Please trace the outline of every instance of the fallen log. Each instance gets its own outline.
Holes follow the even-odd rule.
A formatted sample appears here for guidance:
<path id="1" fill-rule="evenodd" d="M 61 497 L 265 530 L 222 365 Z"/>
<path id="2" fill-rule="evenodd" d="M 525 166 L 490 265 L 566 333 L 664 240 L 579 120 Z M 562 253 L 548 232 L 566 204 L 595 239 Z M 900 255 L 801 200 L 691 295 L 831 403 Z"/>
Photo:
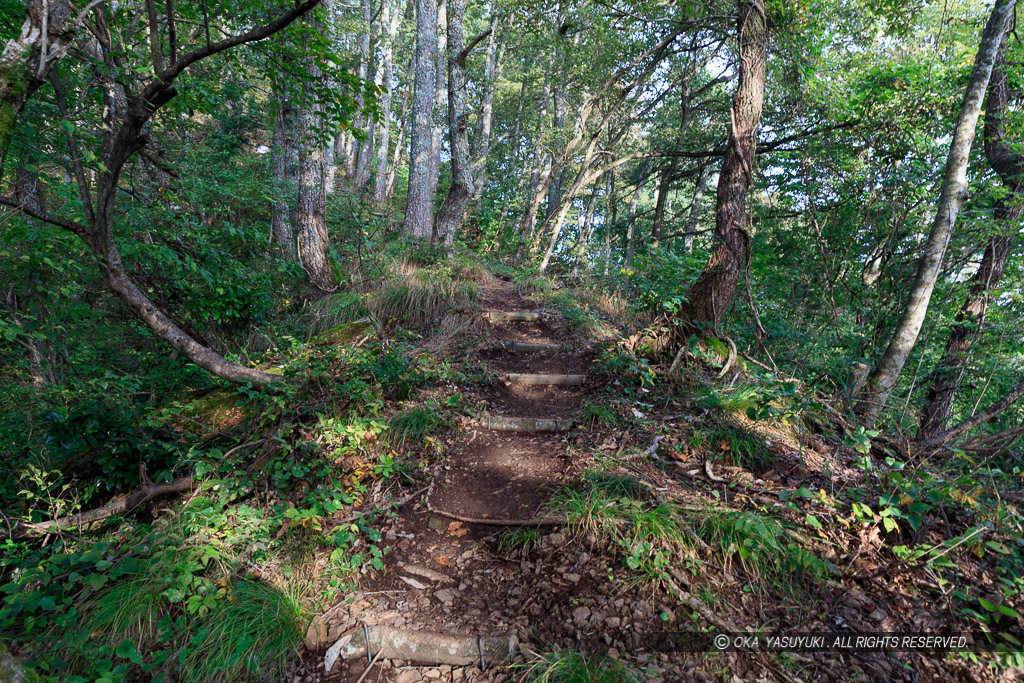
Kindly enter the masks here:
<path id="1" fill-rule="evenodd" d="M 509 312 L 491 311 L 483 313 L 483 316 L 494 322 L 535 322 L 542 320 L 542 313 L 534 311 L 515 311 Z"/>
<path id="2" fill-rule="evenodd" d="M 476 422 L 486 429 L 497 431 L 548 432 L 560 432 L 569 431 L 573 426 L 573 420 L 564 418 L 548 418 L 514 417 L 483 415 Z"/>
<path id="3" fill-rule="evenodd" d="M 34 523 L 21 523 L 11 529 L 7 537 L 15 539 L 55 532 L 65 529 L 85 526 L 118 515 L 125 514 L 154 498 L 171 494 L 178 495 L 192 490 L 195 485 L 194 477 L 188 475 L 176 479 L 169 483 L 156 484 L 146 479 L 141 487 L 130 494 L 101 507 L 52 520 Z"/>
<path id="4" fill-rule="evenodd" d="M 502 348 L 507 351 L 515 353 L 518 352 L 539 352 L 568 353 L 571 347 L 567 344 L 530 343 L 510 341 L 502 343 Z"/>
<path id="5" fill-rule="evenodd" d="M 544 385 L 553 386 L 557 385 L 566 386 L 577 386 L 583 383 L 584 376 L 568 374 L 567 375 L 553 374 L 533 374 L 511 373 L 505 376 L 508 381 L 515 384 L 532 385 Z"/>
<path id="6" fill-rule="evenodd" d="M 324 659 L 325 670 L 329 673 L 338 659 L 397 659 L 419 664 L 465 666 L 484 663 L 488 665 L 503 662 L 519 651 L 519 641 L 515 634 L 485 637 L 481 636 L 460 636 L 435 632 L 393 628 L 385 625 L 364 625 L 347 631 L 326 651 Z"/>

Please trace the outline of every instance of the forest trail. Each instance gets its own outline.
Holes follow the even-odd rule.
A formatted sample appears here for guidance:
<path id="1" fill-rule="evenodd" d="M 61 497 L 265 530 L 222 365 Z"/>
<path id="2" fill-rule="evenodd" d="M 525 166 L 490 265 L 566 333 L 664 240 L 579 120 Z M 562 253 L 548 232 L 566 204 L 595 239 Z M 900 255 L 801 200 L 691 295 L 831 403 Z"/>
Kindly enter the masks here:
<path id="1" fill-rule="evenodd" d="M 554 487 L 572 480 L 584 467 L 571 445 L 572 433 L 508 429 L 508 420 L 552 420 L 561 425 L 570 424 L 594 385 L 586 373 L 594 357 L 585 340 L 556 322 L 557 313 L 537 309 L 537 304 L 516 292 L 511 284 L 502 282 L 481 288 L 482 330 L 487 342 L 477 356 L 497 378 L 490 386 L 463 387 L 465 405 L 487 406 L 475 419 L 465 419 L 455 432 L 455 442 L 434 467 L 428 491 L 400 508 L 396 519 L 384 523 L 380 530 L 391 549 L 384 559 L 386 568 L 349 601 L 325 613 L 324 623 L 333 634 L 363 623 L 468 636 L 501 634 L 521 630 L 554 638 L 542 623 L 552 607 L 541 600 L 544 592 L 529 588 L 539 582 L 558 585 L 554 593 L 567 606 L 577 605 L 576 590 L 581 596 L 591 592 L 577 575 L 542 575 L 543 561 L 530 562 L 524 553 L 513 557 L 499 549 L 498 535 L 516 526 L 504 522 L 541 517 Z M 507 668 L 482 671 L 477 667 L 401 666 L 402 662 L 387 662 L 370 672 L 366 680 L 409 682 L 423 680 L 508 680 Z M 306 680 L 350 681 L 360 678 L 368 663 L 363 660 L 337 662 L 330 673 L 324 671 L 322 651 L 313 654 L 317 671 Z M 571 385 L 546 383 L 545 377 L 560 378 L 583 375 Z M 548 534 L 546 544 L 567 542 L 561 533 Z M 531 375 L 527 382 L 516 381 L 515 375 Z M 487 315 L 491 313 L 528 313 L 528 315 Z"/>

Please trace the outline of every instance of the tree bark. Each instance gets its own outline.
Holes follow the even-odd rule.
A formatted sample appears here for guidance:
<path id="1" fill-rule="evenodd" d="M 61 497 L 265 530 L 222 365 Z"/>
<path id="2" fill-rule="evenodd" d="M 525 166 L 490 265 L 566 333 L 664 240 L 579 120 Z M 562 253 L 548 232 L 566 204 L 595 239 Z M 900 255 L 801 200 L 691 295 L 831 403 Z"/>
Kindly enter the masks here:
<path id="1" fill-rule="evenodd" d="M 391 9 L 391 0 L 382 0 L 381 23 L 383 30 L 381 38 L 381 56 L 382 90 L 379 100 L 382 121 L 378 131 L 377 140 L 376 166 L 374 174 L 374 185 L 372 198 L 375 203 L 382 204 L 386 201 L 388 195 L 387 190 L 388 183 L 387 162 L 389 153 L 391 118 L 391 108 L 393 88 L 393 48 L 394 38 L 401 15 L 401 4 L 396 6 L 393 20 Z"/>
<path id="2" fill-rule="evenodd" d="M 657 196 L 651 232 L 651 248 L 658 248 L 661 237 L 664 223 L 665 210 L 667 203 L 668 195 L 670 191 L 672 176 L 675 168 L 671 166 L 662 171 L 657 190 Z"/>
<path id="3" fill-rule="evenodd" d="M 695 182 L 695 187 L 693 196 L 691 202 L 687 224 L 686 223 L 683 240 L 683 249 L 685 254 L 692 254 L 693 250 L 693 240 L 699 224 L 707 182 L 707 178 L 708 174 L 706 166 L 701 166 L 698 172 L 698 176 Z"/>
<path id="4" fill-rule="evenodd" d="M 731 108 L 731 131 L 718 185 L 715 229 L 711 257 L 692 289 L 681 314 L 685 326 L 706 324 L 716 330 L 729 308 L 749 250 L 749 236 L 745 228 L 747 196 L 751 184 L 756 151 L 757 135 L 763 104 L 768 35 L 763 0 L 739 0 L 737 26 L 739 45 L 739 80 Z"/>
<path id="5" fill-rule="evenodd" d="M 0 57 L 0 176 L 3 172 L 7 153 L 18 117 L 29 97 L 46 81 L 53 66 L 65 56 L 75 36 L 79 23 L 71 15 L 71 6 L 69 0 L 29 0 L 25 8 L 25 18 L 19 34 L 6 43 Z"/>
<path id="6" fill-rule="evenodd" d="M 431 140 L 435 82 L 435 56 L 437 36 L 437 7 L 434 0 L 417 0 L 417 29 L 414 88 L 411 133 L 411 152 L 406 209 L 403 231 L 411 237 L 418 239 L 430 239 L 432 232 L 432 201 L 428 194 L 430 169 Z"/>
<path id="7" fill-rule="evenodd" d="M 490 142 L 492 126 L 494 96 L 500 61 L 500 42 L 499 38 L 500 20 L 495 7 L 492 13 L 484 66 L 483 83 L 483 91 L 481 97 L 481 108 L 476 127 L 473 143 L 471 169 L 473 176 L 473 187 L 470 200 L 478 202 L 482 196 L 486 180 L 487 162 L 490 151 Z"/>
<path id="8" fill-rule="evenodd" d="M 325 147 L 318 139 L 319 128 L 324 124 L 322 105 L 312 102 L 304 107 L 300 114 L 300 135 L 303 145 L 299 168 L 298 187 L 298 204 L 297 249 L 298 259 L 314 287 L 321 292 L 331 292 L 335 287 L 329 254 L 329 240 L 326 219 L 326 194 L 325 190 L 326 170 Z M 319 66 L 311 59 L 307 59 L 307 68 L 310 78 L 315 82 L 323 79 L 323 74 Z M 306 19 L 314 31 L 322 30 L 318 22 L 310 18 Z"/>
<path id="9" fill-rule="evenodd" d="M 942 190 L 932 229 L 919 262 L 916 276 L 901 319 L 886 350 L 876 366 L 856 407 L 856 415 L 865 426 L 872 426 L 876 422 L 914 346 L 926 316 L 930 301 L 959 210 L 968 195 L 967 167 L 982 104 L 1003 36 L 1013 15 L 1015 0 L 997 0 L 983 33 L 948 156 Z"/>
<path id="10" fill-rule="evenodd" d="M 452 182 L 437 215 L 435 234 L 438 242 L 448 246 L 453 244 L 455 233 L 465 214 L 474 184 L 470 163 L 466 105 L 466 57 L 464 50 L 463 22 L 466 0 L 451 0 L 448 21 L 448 101 L 449 145 L 451 150 Z"/>
<path id="11" fill-rule="evenodd" d="M 427 194 L 431 211 L 435 206 L 440 173 L 440 157 L 444 127 L 442 123 L 446 118 L 446 104 L 447 94 L 446 89 L 447 71 L 446 67 L 447 25 L 447 9 L 446 0 L 438 0 L 438 7 L 435 61 L 435 88 L 431 130 L 430 167 L 428 178 Z M 431 240 L 437 243 L 436 223 L 433 223 L 431 233 Z"/>
<path id="12" fill-rule="evenodd" d="M 298 162 L 298 141 L 296 136 L 295 109 L 282 90 L 278 98 L 278 109 L 275 116 L 271 156 L 271 171 L 276 193 L 275 200 L 272 208 L 271 231 L 272 238 L 283 255 L 290 260 L 295 260 L 295 241 L 290 204 L 287 198 L 295 190 Z"/>
<path id="13" fill-rule="evenodd" d="M 644 181 L 640 181 L 637 186 L 630 201 L 626 238 L 624 261 L 625 266 L 627 269 L 631 267 L 635 249 L 635 231 L 638 205 Z"/>
<path id="14" fill-rule="evenodd" d="M 928 439 L 942 432 L 952 411 L 954 396 L 965 373 L 968 353 L 985 322 L 992 291 L 997 287 L 1003 273 L 1013 242 L 1013 236 L 996 234 L 990 238 L 963 305 L 957 315 L 942 357 L 931 377 L 929 391 L 923 409 L 917 439 Z M 993 216 L 997 230 L 1006 227 L 1012 233 L 1020 220 L 1024 206 L 1019 199 L 1024 185 L 1024 158 L 1013 150 L 1004 138 L 1004 119 L 1009 99 L 1007 77 L 1003 68 L 1005 61 L 1005 49 L 1009 34 L 1004 34 L 1001 48 L 994 65 L 988 89 L 984 130 L 984 144 L 988 162 L 1009 191 L 1009 195 L 996 200 Z"/>
<path id="15" fill-rule="evenodd" d="M 352 179 L 353 186 L 357 189 L 363 189 L 369 180 L 369 160 L 372 153 L 375 125 L 373 117 L 368 114 L 358 122 L 356 127 L 365 131 L 365 139 L 358 141 L 353 151 L 354 163 Z M 376 75 L 372 69 L 371 50 L 374 32 L 376 24 L 373 20 L 373 0 L 361 0 L 361 13 L 366 32 L 360 35 L 360 78 L 368 80 L 372 74 L 376 80 Z"/>

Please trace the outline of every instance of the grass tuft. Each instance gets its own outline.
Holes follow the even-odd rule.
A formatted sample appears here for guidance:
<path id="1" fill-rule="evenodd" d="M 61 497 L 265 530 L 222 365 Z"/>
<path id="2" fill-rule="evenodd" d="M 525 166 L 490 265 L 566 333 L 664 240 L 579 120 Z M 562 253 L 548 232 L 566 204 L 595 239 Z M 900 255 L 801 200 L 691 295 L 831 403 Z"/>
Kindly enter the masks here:
<path id="1" fill-rule="evenodd" d="M 639 680 L 637 673 L 621 662 L 606 656 L 588 657 L 581 652 L 559 650 L 534 654 L 533 661 L 518 666 L 525 670 L 524 679 L 535 683 L 631 683 Z"/>
<path id="2" fill-rule="evenodd" d="M 182 680 L 187 681 L 287 680 L 288 661 L 294 656 L 302 642 L 302 612 L 297 602 L 277 590 L 256 581 L 242 580 L 234 585 L 229 596 L 220 600 L 204 621 L 204 626 L 193 636 L 182 665 Z"/>
<path id="3" fill-rule="evenodd" d="M 407 443 L 420 443 L 429 435 L 445 425 L 447 421 L 444 416 L 436 406 L 432 408 L 421 406 L 400 411 L 391 416 L 388 421 L 386 436 L 387 441 L 393 446 L 401 446 Z"/>
<path id="4" fill-rule="evenodd" d="M 707 448 L 710 457 L 723 463 L 745 468 L 759 475 L 775 467 L 777 458 L 758 435 L 738 425 L 719 425 L 697 431 L 692 438 L 692 445 Z"/>

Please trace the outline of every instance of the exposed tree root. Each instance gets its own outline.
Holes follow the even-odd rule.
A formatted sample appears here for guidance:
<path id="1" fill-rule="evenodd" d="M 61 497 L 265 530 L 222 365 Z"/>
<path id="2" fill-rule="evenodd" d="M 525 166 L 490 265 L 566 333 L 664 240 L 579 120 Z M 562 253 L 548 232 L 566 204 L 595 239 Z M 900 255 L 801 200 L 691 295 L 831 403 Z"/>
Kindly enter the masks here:
<path id="1" fill-rule="evenodd" d="M 533 385 L 546 385 L 551 386 L 555 385 L 576 386 L 583 384 L 584 375 L 575 374 L 532 374 L 510 373 L 506 375 L 507 381 L 514 384 Z"/>
<path id="2" fill-rule="evenodd" d="M 437 632 L 400 629 L 382 625 L 356 627 L 346 632 L 326 652 L 324 662 L 326 671 L 330 672 L 338 659 L 396 659 L 422 664 L 463 666 L 500 663 L 519 651 L 519 641 L 514 633 L 491 637 L 451 635 Z"/>
<path id="3" fill-rule="evenodd" d="M 154 498 L 165 495 L 179 495 L 192 490 L 195 485 L 194 477 L 188 475 L 176 479 L 169 483 L 159 484 L 154 483 L 145 478 L 141 487 L 130 494 L 101 507 L 49 521 L 19 524 L 9 531 L 7 538 L 22 538 L 49 533 L 65 529 L 85 526 L 118 515 L 125 514 Z"/>

